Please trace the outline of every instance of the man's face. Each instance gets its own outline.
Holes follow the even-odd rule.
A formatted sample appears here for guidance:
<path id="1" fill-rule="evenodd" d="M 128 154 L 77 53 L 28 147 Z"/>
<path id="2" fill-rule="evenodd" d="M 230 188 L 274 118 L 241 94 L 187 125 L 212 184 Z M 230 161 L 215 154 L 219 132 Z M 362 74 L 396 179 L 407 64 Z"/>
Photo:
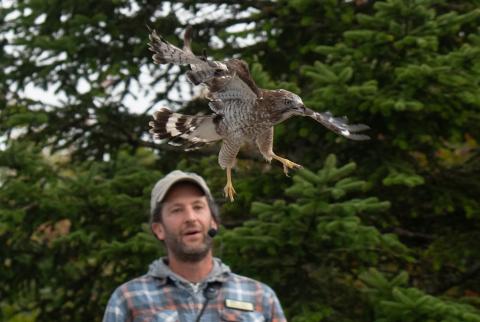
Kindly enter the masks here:
<path id="1" fill-rule="evenodd" d="M 186 182 L 180 182 L 172 187 L 164 199 L 161 217 L 163 222 L 152 224 L 152 228 L 157 238 L 164 241 L 170 256 L 175 256 L 178 260 L 186 262 L 195 262 L 204 258 L 209 252 L 212 246 L 212 240 L 207 233 L 210 228 L 217 228 L 209 208 L 206 196 L 202 192 L 200 188 L 194 184 Z"/>

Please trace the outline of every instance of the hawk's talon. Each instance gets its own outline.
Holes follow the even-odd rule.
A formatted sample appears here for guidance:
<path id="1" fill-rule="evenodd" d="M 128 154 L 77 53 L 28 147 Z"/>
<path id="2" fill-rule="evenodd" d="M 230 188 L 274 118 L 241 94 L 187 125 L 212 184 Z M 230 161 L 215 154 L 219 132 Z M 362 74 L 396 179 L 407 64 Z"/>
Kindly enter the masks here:
<path id="1" fill-rule="evenodd" d="M 227 184 L 224 188 L 225 197 L 230 199 L 231 203 L 232 202 L 234 201 L 234 197 L 236 194 L 236 192 L 232 184 L 227 183 Z"/>
<path id="2" fill-rule="evenodd" d="M 225 197 L 230 199 L 231 203 L 232 202 L 234 201 L 234 197 L 236 193 L 236 192 L 233 186 L 231 176 L 231 167 L 227 167 L 226 169 L 227 179 L 227 183 L 225 187 L 224 188 Z"/>
<path id="3" fill-rule="evenodd" d="M 292 162 L 288 160 L 285 161 L 288 161 L 288 166 L 287 164 L 283 164 L 283 166 L 284 172 L 287 177 L 290 177 L 288 173 L 289 169 L 297 169 L 302 168 L 302 166 L 298 164 Z"/>
<path id="4" fill-rule="evenodd" d="M 288 172 L 289 170 L 290 169 L 297 169 L 302 168 L 302 166 L 291 161 L 287 159 L 279 157 L 279 156 L 276 155 L 272 156 L 272 157 L 283 164 L 284 175 L 285 174 L 288 178 L 289 176 Z"/>

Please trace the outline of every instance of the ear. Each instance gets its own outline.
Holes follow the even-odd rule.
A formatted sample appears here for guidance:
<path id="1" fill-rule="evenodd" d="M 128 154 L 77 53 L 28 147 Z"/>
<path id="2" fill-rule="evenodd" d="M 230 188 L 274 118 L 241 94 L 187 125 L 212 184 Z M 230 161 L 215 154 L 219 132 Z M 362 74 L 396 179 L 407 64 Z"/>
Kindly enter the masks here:
<path id="1" fill-rule="evenodd" d="M 163 225 L 160 223 L 152 223 L 151 225 L 151 229 L 153 233 L 157 238 L 158 239 L 163 241 L 165 238 L 165 233 Z"/>
<path id="2" fill-rule="evenodd" d="M 217 228 L 219 228 L 217 223 L 216 221 L 212 219 L 211 222 L 211 228 L 213 228 L 217 230 L 219 229 Z"/>

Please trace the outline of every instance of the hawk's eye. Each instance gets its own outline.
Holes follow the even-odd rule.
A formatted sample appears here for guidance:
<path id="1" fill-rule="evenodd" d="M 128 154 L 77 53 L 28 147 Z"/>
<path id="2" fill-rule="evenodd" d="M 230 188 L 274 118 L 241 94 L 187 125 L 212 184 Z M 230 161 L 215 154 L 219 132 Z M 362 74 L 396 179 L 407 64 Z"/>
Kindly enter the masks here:
<path id="1" fill-rule="evenodd" d="M 285 105 L 289 105 L 293 102 L 292 101 L 288 99 L 284 99 L 284 103 Z"/>

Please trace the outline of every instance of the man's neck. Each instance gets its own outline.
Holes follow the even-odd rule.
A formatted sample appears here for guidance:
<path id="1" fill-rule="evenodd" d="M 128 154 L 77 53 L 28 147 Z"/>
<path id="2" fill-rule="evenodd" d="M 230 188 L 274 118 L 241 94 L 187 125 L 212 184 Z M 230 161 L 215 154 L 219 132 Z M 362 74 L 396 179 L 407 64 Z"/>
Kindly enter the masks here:
<path id="1" fill-rule="evenodd" d="M 168 265 L 172 271 L 180 276 L 193 283 L 197 283 L 202 281 L 208 276 L 211 271 L 213 267 L 213 258 L 211 254 L 208 254 L 205 258 L 197 262 L 184 262 L 179 260 L 173 256 L 169 256 L 168 261 Z"/>

